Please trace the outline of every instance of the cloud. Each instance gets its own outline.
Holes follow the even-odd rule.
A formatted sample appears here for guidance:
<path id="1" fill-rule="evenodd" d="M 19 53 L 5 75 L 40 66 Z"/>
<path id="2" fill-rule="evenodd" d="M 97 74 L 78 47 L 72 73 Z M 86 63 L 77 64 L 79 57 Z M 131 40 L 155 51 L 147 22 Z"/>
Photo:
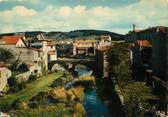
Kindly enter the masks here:
<path id="1" fill-rule="evenodd" d="M 64 6 L 60 8 L 58 14 L 59 16 L 64 17 L 69 17 L 70 16 L 72 12 L 72 8 L 67 6 Z"/>
<path id="2" fill-rule="evenodd" d="M 16 6 L 11 9 L 3 11 L 0 11 L 1 22 L 0 23 L 0 30 L 1 32 L 8 31 L 6 27 L 10 27 L 10 31 L 19 31 L 34 30 L 38 30 L 40 29 L 46 31 L 56 30 L 63 31 L 67 31 L 77 29 L 105 29 L 111 31 L 115 31 L 119 33 L 127 33 L 132 28 L 132 24 L 136 24 L 138 28 L 146 28 L 150 26 L 162 25 L 167 26 L 168 26 L 168 12 L 167 14 L 168 8 L 168 4 L 167 0 L 140 0 L 142 1 L 123 7 L 112 8 L 108 7 L 100 6 L 89 7 L 82 5 L 78 5 L 73 7 L 69 6 L 59 6 L 49 5 L 45 7 L 46 8 L 41 11 L 37 11 L 33 9 L 30 9 L 24 6 Z"/>
<path id="3" fill-rule="evenodd" d="M 36 11 L 32 9 L 29 9 L 23 6 L 17 6 L 13 8 L 11 12 L 13 12 L 15 14 L 22 16 L 32 16 L 36 15 Z"/>

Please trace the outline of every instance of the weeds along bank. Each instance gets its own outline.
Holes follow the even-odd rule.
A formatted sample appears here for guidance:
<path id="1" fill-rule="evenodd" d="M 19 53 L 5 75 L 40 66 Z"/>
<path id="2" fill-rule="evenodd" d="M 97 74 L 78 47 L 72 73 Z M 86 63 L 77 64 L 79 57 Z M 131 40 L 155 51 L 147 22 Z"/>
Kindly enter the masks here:
<path id="1" fill-rule="evenodd" d="M 151 112 L 152 110 L 152 104 L 149 102 L 155 99 L 156 97 L 153 95 L 151 87 L 146 84 L 146 83 L 141 81 L 137 81 L 135 77 L 133 75 L 133 71 L 132 67 L 130 63 L 129 54 L 128 43 L 124 42 L 125 43 L 120 43 L 116 44 L 112 47 L 108 53 L 108 57 L 110 58 L 109 63 L 109 70 L 111 74 L 112 78 L 113 81 L 115 86 L 115 90 L 119 97 L 122 105 L 122 109 L 126 116 L 131 117 L 142 117 L 147 113 Z"/>
<path id="2" fill-rule="evenodd" d="M 42 77 L 32 81 L 26 84 L 24 88 L 22 90 L 15 93 L 10 93 L 5 96 L 0 98 L 3 101 L 0 101 L 0 108 L 5 112 L 6 112 L 12 116 L 25 116 L 23 117 L 46 116 L 53 117 L 57 116 L 59 117 L 70 116 L 74 117 L 77 116 L 81 117 L 85 115 L 85 110 L 83 106 L 84 93 L 84 89 L 92 87 L 94 84 L 94 77 L 85 77 L 78 79 L 80 80 L 75 80 L 74 86 L 73 87 L 65 88 L 65 85 L 70 82 L 74 80 L 74 78 L 69 73 L 55 72 Z"/>

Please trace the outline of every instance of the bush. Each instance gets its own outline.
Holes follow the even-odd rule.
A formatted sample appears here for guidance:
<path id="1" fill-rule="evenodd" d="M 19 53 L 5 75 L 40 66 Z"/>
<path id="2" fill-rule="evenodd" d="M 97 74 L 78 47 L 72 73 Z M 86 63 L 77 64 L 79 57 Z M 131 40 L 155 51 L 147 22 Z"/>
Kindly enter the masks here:
<path id="1" fill-rule="evenodd" d="M 27 72 L 28 70 L 28 66 L 26 64 L 22 63 L 21 66 L 20 64 L 17 70 L 21 72 Z"/>
<path id="2" fill-rule="evenodd" d="M 63 78 L 58 78 L 60 79 L 57 79 L 52 83 L 51 87 L 55 88 L 54 87 L 64 86 L 66 82 L 65 82 Z"/>
<path id="3" fill-rule="evenodd" d="M 31 101 L 30 106 L 31 108 L 35 108 L 41 105 L 44 105 L 49 102 L 46 101 L 48 101 L 48 97 L 49 97 L 47 92 L 40 92 L 39 94 L 33 97 L 30 101 Z"/>
<path id="4" fill-rule="evenodd" d="M 36 76 L 31 74 L 29 77 L 29 81 L 33 81 L 37 79 L 37 77 Z"/>
<path id="5" fill-rule="evenodd" d="M 81 103 L 77 103 L 74 107 L 74 112 L 73 116 L 76 117 L 84 117 L 85 113 L 85 110 L 82 104 Z"/>
<path id="6" fill-rule="evenodd" d="M 93 77 L 88 76 L 86 77 L 82 77 L 77 81 L 75 82 L 74 86 L 84 86 L 86 88 L 92 88 L 95 84 L 95 78 Z"/>
<path id="7" fill-rule="evenodd" d="M 20 109 L 25 110 L 29 108 L 27 102 L 22 101 L 18 100 L 16 100 L 13 105 L 14 108 L 16 109 Z"/>
<path id="8" fill-rule="evenodd" d="M 71 102 L 73 101 L 82 102 L 84 98 L 84 88 L 80 87 L 72 88 L 68 90 L 64 89 L 66 88 L 60 87 L 59 87 L 52 89 L 49 93 L 49 94 L 51 97 L 59 102 L 64 102 L 68 101 Z"/>
<path id="9" fill-rule="evenodd" d="M 54 99 L 60 102 L 65 102 L 67 98 L 67 94 L 65 88 L 61 87 L 59 87 L 52 89 L 50 92 L 50 96 Z"/>
<path id="10" fill-rule="evenodd" d="M 80 87 L 75 87 L 77 88 L 72 88 L 68 90 L 68 94 L 71 94 L 69 95 L 71 99 L 72 98 L 74 100 L 80 102 L 78 101 L 82 102 L 84 98 L 84 88 Z"/>
<path id="11" fill-rule="evenodd" d="M 12 62 L 15 58 L 13 54 L 10 50 L 5 50 L 7 49 L 0 48 L 0 61 L 2 61 L 6 63 L 8 63 Z"/>
<path id="12" fill-rule="evenodd" d="M 124 111 L 128 117 L 133 116 L 139 115 L 139 116 L 144 114 L 146 110 L 150 109 L 150 106 L 148 102 L 146 101 L 148 100 L 156 98 L 151 94 L 152 90 L 148 86 L 147 87 L 145 83 L 141 82 L 132 82 L 123 87 L 123 89 L 121 90 L 124 97 Z"/>
<path id="13" fill-rule="evenodd" d="M 16 78 L 12 76 L 12 78 L 11 76 L 8 80 L 9 88 L 9 92 L 11 93 L 15 93 L 19 91 L 20 91 L 26 87 L 26 83 L 25 82 L 19 83 L 17 82 Z"/>

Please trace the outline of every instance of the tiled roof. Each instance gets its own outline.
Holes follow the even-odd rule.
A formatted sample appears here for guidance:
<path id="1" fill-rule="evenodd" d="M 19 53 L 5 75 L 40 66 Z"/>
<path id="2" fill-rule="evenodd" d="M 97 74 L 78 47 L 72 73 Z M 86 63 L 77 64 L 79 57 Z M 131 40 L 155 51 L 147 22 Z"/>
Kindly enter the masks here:
<path id="1" fill-rule="evenodd" d="M 145 46 L 150 46 L 152 44 L 147 40 L 139 40 L 137 41 L 138 45 Z"/>
<path id="2" fill-rule="evenodd" d="M 0 38 L 0 42 L 1 42 L 5 44 L 15 45 L 19 40 L 20 39 L 22 38 L 19 36 L 3 36 Z"/>

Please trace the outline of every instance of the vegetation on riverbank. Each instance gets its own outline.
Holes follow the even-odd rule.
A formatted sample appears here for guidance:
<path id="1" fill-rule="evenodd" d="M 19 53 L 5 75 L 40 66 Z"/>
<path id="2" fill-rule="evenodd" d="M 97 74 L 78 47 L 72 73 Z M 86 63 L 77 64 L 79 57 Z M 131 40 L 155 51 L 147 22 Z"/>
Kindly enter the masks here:
<path id="1" fill-rule="evenodd" d="M 152 91 L 150 87 L 145 84 L 144 82 L 140 82 L 136 81 L 133 79 L 131 65 L 129 61 L 129 53 L 128 48 L 127 50 L 128 44 L 126 43 L 118 43 L 120 44 L 115 44 L 109 52 L 108 54 L 109 58 L 111 58 L 109 69 L 111 72 L 114 81 L 117 86 L 115 88 L 117 87 L 117 89 L 115 89 L 119 96 L 121 100 L 122 102 L 123 100 L 123 110 L 126 116 L 131 117 L 143 116 L 145 113 L 151 109 L 151 106 L 148 100 L 150 100 L 154 98 L 153 94 L 152 96 Z"/>
<path id="2" fill-rule="evenodd" d="M 58 72 L 54 72 L 54 73 L 49 74 L 37 79 L 27 83 L 25 88 L 15 93 L 6 95 L 6 96 L 0 98 L 1 102 L 0 103 L 0 109 L 3 111 L 7 111 L 10 115 L 15 116 L 20 116 L 31 117 L 38 116 L 53 117 L 58 116 L 58 117 L 62 116 L 83 117 L 85 114 L 85 110 L 83 106 L 84 93 L 84 89 L 88 88 L 88 86 L 91 87 L 93 86 L 95 81 L 94 77 L 84 77 L 75 81 L 79 82 L 77 81 L 81 82 L 74 85 L 75 86 L 66 89 L 64 87 L 67 83 L 72 81 L 73 79 L 72 75 L 67 72 L 67 73 Z"/>
<path id="3" fill-rule="evenodd" d="M 46 76 L 44 76 L 33 82 L 26 85 L 26 88 L 17 93 L 11 94 L 6 95 L 6 96 L 0 98 L 1 102 L 0 100 L 0 109 L 3 110 L 10 110 L 12 107 L 12 105 L 16 100 L 27 101 L 37 94 L 42 91 L 46 91 L 50 89 L 50 87 L 49 87 L 55 79 L 59 78 L 62 74 L 63 73 L 53 73 L 51 74 L 50 74 Z"/>

